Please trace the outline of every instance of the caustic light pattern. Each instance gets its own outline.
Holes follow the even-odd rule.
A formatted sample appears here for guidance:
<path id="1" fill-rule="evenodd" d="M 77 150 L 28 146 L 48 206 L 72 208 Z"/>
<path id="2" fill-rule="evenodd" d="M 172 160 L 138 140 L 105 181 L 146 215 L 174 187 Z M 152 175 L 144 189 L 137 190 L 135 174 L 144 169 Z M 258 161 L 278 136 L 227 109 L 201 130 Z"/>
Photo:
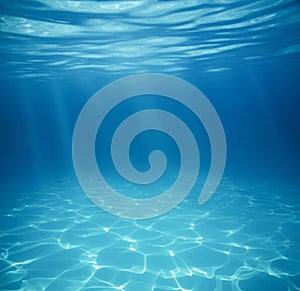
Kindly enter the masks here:
<path id="1" fill-rule="evenodd" d="M 197 200 L 186 199 L 174 209 L 162 216 L 144 220 L 121 219 L 98 209 L 82 192 L 76 182 L 68 181 L 47 186 L 23 194 L 13 209 L 9 209 L 1 214 L 0 235 L 0 290 L 38 291 L 42 290 L 53 291 L 63 290 L 68 291 L 87 290 L 152 291 L 178 290 L 176 291 L 223 290 L 243 291 L 264 290 L 300 290 L 299 236 L 300 230 L 299 210 L 300 206 L 299 189 L 270 185 L 256 186 L 243 182 L 234 183 L 226 179 L 220 185 L 214 198 L 201 207 L 195 206 Z"/>
<path id="2" fill-rule="evenodd" d="M 103 120 L 111 110 L 122 102 L 135 96 L 149 94 L 164 96 L 175 101 L 188 108 L 202 123 L 207 133 L 211 147 L 211 166 L 200 195 L 199 201 L 202 205 L 213 195 L 222 177 L 226 158 L 226 145 L 225 136 L 222 125 L 217 113 L 207 98 L 195 87 L 189 83 L 173 76 L 161 74 L 140 74 L 121 79 L 108 85 L 96 93 L 87 103 L 82 110 L 75 125 L 73 140 L 73 161 L 77 177 L 83 189 L 93 202 L 108 212 L 121 217 L 127 218 L 140 219 L 158 216 L 170 210 L 180 203 L 190 192 L 196 183 L 198 177 L 200 160 L 198 146 L 193 134 L 183 120 L 170 112 L 156 108 L 145 109 L 129 116 L 119 125 L 114 134 L 111 143 L 111 154 L 114 165 L 120 175 L 130 182 L 140 184 L 149 184 L 160 178 L 166 169 L 167 160 L 163 152 L 159 150 L 152 151 L 149 155 L 150 170 L 143 172 L 138 171 L 132 166 L 129 156 L 130 144 L 138 134 L 148 130 L 154 130 L 161 131 L 169 135 L 176 143 L 180 152 L 180 169 L 176 180 L 171 187 L 159 196 L 145 199 L 135 199 L 118 194 L 107 182 L 98 167 L 95 155 L 95 143 L 98 129 Z"/>

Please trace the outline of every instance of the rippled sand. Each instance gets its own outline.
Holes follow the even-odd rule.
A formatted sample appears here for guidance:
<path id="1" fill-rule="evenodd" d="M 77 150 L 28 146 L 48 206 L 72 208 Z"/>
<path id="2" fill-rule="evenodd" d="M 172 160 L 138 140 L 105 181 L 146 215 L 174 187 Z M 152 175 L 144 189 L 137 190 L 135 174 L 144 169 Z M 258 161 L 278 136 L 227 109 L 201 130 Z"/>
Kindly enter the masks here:
<path id="1" fill-rule="evenodd" d="M 232 183 L 226 179 L 213 198 L 203 206 L 199 206 L 196 199 L 189 198 L 172 211 L 161 217 L 138 221 L 121 219 L 104 212 L 90 201 L 75 182 L 67 181 L 55 184 L 51 187 L 41 187 L 39 191 L 26 194 L 15 204 L 15 208 L 5 212 L 1 219 L 0 252 L 0 290 L 71 290 L 135 290 L 139 291 L 190 290 L 300 290 L 300 204 L 299 189 L 273 187 L 272 185 L 252 186 L 246 183 Z"/>

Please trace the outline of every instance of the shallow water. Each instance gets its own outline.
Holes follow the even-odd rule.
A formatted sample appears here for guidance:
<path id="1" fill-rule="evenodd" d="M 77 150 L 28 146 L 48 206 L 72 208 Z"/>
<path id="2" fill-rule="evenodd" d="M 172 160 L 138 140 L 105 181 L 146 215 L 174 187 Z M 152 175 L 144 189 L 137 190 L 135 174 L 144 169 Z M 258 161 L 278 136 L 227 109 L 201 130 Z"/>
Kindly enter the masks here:
<path id="1" fill-rule="evenodd" d="M 91 203 L 74 181 L 67 181 L 40 187 L 37 191 L 25 193 L 13 209 L 6 210 L 1 218 L 5 226 L 1 233 L 1 284 L 3 290 L 243 290 L 263 289 L 266 285 L 273 290 L 299 290 L 299 213 L 300 201 L 297 189 L 270 185 L 250 185 L 243 181 L 233 183 L 225 178 L 214 199 L 200 208 L 196 199 L 185 200 L 176 209 L 161 217 L 138 221 L 121 219 L 104 212 Z"/>
<path id="2" fill-rule="evenodd" d="M 0 3 L 0 130 L 1 134 L 0 147 L 0 290 L 46 291 L 69 290 L 183 291 L 218 290 L 300 290 L 300 115 L 300 82 L 300 2 L 288 0 L 234 1 L 230 0 L 200 1 L 89 1 L 48 0 L 4 1 Z M 209 138 L 202 124 L 183 107 L 159 95 L 139 96 L 117 105 L 106 117 L 95 141 L 95 156 L 99 167 L 109 185 L 124 196 L 136 198 L 151 198 L 164 192 L 176 179 L 180 166 L 180 150 L 174 141 L 164 133 L 147 131 L 133 140 L 129 153 L 130 160 L 137 171 L 149 170 L 148 153 L 158 149 L 164 151 L 168 162 L 166 172 L 154 183 L 145 186 L 129 182 L 119 174 L 110 155 L 111 138 L 119 124 L 131 114 L 150 108 L 168 111 L 184 121 L 193 134 L 200 152 L 200 171 L 194 188 L 173 210 L 157 217 L 142 220 L 124 219 L 105 212 L 88 199 L 75 176 L 72 157 L 72 135 L 77 118 L 89 98 L 102 87 L 121 78 L 140 73 L 166 73 L 183 79 L 200 89 L 213 105 L 223 125 L 227 146 L 227 158 L 224 176 L 216 192 L 206 204 L 198 205 L 199 194 L 210 167 L 211 151 Z M 109 97 L 102 102 L 111 102 Z"/>

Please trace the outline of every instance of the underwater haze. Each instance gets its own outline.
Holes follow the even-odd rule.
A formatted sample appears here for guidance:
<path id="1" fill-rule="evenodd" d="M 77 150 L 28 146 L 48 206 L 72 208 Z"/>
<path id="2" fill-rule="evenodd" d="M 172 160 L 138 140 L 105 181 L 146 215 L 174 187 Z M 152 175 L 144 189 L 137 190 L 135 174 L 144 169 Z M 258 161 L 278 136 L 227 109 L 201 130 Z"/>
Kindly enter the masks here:
<path id="1" fill-rule="evenodd" d="M 1 0 L 0 5 L 0 131 L 0 191 L 0 290 L 46 291 L 105 290 L 140 291 L 267 290 L 300 290 L 300 2 L 295 0 L 265 0 L 161 1 L 139 0 L 135 1 Z M 143 220 L 122 218 L 106 212 L 91 201 L 80 186 L 73 166 L 72 141 L 75 124 L 83 107 L 98 90 L 121 78 L 144 73 L 166 74 L 183 79 L 198 88 L 212 104 L 222 123 L 226 138 L 227 150 L 226 165 L 222 180 L 211 199 L 200 206 L 198 199 L 211 165 L 211 141 L 204 126 L 187 109 L 163 96 L 142 94 L 119 104 L 105 117 L 95 140 L 95 155 L 98 166 L 110 187 L 125 197 L 144 199 L 156 197 L 171 187 L 181 173 L 181 152 L 173 138 L 157 130 L 147 130 L 133 139 L 128 155 L 133 167 L 141 173 L 149 170 L 148 154 L 157 149 L 165 153 L 167 164 L 164 174 L 154 183 L 140 185 L 128 181 L 118 172 L 110 152 L 111 140 L 116 129 L 129 115 L 151 108 L 167 111 L 181 118 L 194 135 L 200 154 L 200 170 L 195 184 L 184 200 L 167 213 Z M 105 98 L 103 105 L 111 101 Z M 141 115 L 140 123 L 146 122 Z"/>

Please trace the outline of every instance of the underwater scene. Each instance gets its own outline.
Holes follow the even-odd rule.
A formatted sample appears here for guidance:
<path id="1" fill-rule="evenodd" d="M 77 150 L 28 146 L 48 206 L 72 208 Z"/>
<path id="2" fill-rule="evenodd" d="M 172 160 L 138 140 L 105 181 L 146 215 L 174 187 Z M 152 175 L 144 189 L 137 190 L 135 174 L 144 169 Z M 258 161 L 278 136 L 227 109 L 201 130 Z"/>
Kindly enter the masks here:
<path id="1" fill-rule="evenodd" d="M 45 291 L 113 290 L 126 291 L 206 291 L 300 290 L 300 0 L 195 0 L 181 1 L 143 0 L 121 1 L 72 0 L 0 0 L 0 133 L 0 194 L 0 290 Z"/>

